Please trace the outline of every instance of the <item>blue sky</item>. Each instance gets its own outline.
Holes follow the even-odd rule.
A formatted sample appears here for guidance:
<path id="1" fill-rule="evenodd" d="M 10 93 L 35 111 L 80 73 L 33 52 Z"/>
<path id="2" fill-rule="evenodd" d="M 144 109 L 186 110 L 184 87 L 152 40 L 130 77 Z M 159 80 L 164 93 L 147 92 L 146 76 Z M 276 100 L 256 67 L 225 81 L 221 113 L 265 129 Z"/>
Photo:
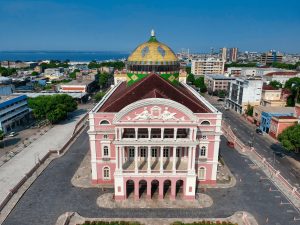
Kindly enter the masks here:
<path id="1" fill-rule="evenodd" d="M 265 51 L 271 49 L 287 52 L 300 53 L 300 0 L 294 0 L 279 1 L 275 0 L 253 0 L 249 1 L 237 0 L 186 0 L 182 1 L 174 0 L 113 0 L 109 1 L 93 0 L 0 0 L 0 50 L 90 50 L 132 51 L 138 44 L 147 40 L 150 34 L 150 30 L 154 27 L 158 39 L 178 51 L 184 48 L 188 48 L 193 52 L 208 52 L 212 46 L 216 49 L 220 47 L 238 47 L 242 50 L 259 51 Z"/>

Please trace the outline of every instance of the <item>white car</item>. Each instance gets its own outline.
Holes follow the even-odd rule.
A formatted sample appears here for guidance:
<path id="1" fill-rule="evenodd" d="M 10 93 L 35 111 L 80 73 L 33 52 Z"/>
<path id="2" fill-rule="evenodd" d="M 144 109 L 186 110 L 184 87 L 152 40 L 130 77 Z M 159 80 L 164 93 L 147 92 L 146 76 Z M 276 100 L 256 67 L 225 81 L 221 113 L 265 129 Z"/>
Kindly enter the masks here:
<path id="1" fill-rule="evenodd" d="M 12 132 L 7 136 L 12 137 L 13 137 L 17 135 L 19 133 L 13 132 Z"/>

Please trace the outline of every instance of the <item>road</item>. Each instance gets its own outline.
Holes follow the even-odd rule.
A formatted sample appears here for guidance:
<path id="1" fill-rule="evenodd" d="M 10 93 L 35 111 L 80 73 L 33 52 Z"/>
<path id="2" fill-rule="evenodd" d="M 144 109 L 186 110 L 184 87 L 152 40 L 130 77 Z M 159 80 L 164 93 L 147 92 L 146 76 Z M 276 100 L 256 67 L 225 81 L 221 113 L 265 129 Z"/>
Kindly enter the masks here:
<path id="1" fill-rule="evenodd" d="M 246 145 L 253 141 L 253 145 L 259 154 L 266 158 L 266 160 L 288 180 L 293 186 L 300 187 L 300 169 L 294 168 L 291 164 L 290 160 L 288 160 L 288 157 L 291 157 L 297 160 L 300 165 L 300 160 L 298 156 L 293 153 L 288 153 L 278 144 L 269 137 L 268 134 L 260 135 L 255 132 L 256 126 L 251 124 L 234 111 L 230 110 L 225 110 L 223 106 L 224 102 L 218 102 L 217 98 L 209 96 L 205 96 L 207 100 L 220 110 L 223 114 L 223 118 L 231 127 L 236 136 Z M 275 151 L 285 152 L 286 156 L 280 157 L 274 154 L 274 150 Z"/>
<path id="2" fill-rule="evenodd" d="M 67 211 L 75 211 L 85 217 L 93 217 L 132 218 L 192 218 L 227 217 L 238 211 L 247 211 L 255 216 L 259 224 L 264 224 L 268 218 L 268 224 L 285 225 L 294 225 L 299 224 L 299 221 L 294 221 L 294 218 L 300 219 L 300 212 L 290 204 L 284 195 L 279 192 L 270 180 L 261 178 L 265 174 L 258 168 L 253 168 L 253 163 L 245 156 L 241 155 L 236 151 L 226 146 L 226 139 L 222 137 L 220 151 L 226 164 L 237 179 L 237 183 L 233 188 L 207 189 L 205 193 L 212 197 L 214 203 L 211 207 L 205 208 L 183 209 L 165 209 L 135 208 L 129 209 L 119 208 L 115 209 L 99 208 L 96 203 L 96 199 L 104 192 L 99 188 L 79 188 L 72 186 L 71 180 L 85 155 L 89 149 L 88 133 L 83 132 L 71 147 L 65 155 L 51 162 L 48 166 L 29 188 L 24 194 L 18 203 L 4 222 L 3 225 L 15 225 L 19 224 L 26 225 L 53 225 L 59 216 Z M 270 188 L 275 191 L 269 191 Z"/>

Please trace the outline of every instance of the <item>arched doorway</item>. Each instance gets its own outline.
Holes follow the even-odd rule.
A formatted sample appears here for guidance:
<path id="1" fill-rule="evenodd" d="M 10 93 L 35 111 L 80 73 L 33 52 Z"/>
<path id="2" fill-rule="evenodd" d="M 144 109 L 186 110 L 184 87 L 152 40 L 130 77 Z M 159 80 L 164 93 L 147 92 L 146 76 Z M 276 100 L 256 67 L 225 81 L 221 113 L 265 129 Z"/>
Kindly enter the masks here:
<path id="1" fill-rule="evenodd" d="M 177 180 L 176 183 L 176 196 L 182 197 L 184 192 L 183 191 L 184 186 L 182 185 L 184 184 L 183 181 L 184 180 Z"/>
<path id="2" fill-rule="evenodd" d="M 156 198 L 158 196 L 159 192 L 159 181 L 157 180 L 153 180 L 151 183 L 151 198 L 154 198 L 152 197 Z"/>
<path id="3" fill-rule="evenodd" d="M 141 198 L 143 194 L 146 195 L 147 193 L 147 181 L 145 180 L 140 180 L 139 183 L 139 198 Z"/>
<path id="4" fill-rule="evenodd" d="M 171 181 L 170 180 L 166 180 L 164 181 L 163 190 L 163 195 L 165 198 L 168 194 L 169 196 L 171 192 Z"/>
<path id="5" fill-rule="evenodd" d="M 132 180 L 127 180 L 126 185 L 126 197 L 128 198 L 134 195 L 134 181 Z"/>

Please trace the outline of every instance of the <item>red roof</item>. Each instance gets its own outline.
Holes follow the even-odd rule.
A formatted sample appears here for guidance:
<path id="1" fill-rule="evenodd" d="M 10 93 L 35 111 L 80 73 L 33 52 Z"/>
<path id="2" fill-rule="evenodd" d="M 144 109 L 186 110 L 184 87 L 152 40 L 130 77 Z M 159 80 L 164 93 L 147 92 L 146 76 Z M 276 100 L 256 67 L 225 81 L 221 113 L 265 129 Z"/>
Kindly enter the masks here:
<path id="1" fill-rule="evenodd" d="M 276 116 L 276 118 L 281 119 L 296 119 L 297 121 L 297 118 L 293 116 Z"/>
<path id="2" fill-rule="evenodd" d="M 195 95 L 188 90 L 187 88 L 180 84 L 176 86 L 172 84 L 158 75 L 152 74 L 139 81 L 128 87 L 126 82 L 122 82 L 118 87 L 106 101 L 99 110 L 101 112 L 118 112 L 125 107 L 130 104 L 139 100 L 150 98 L 161 98 L 170 99 L 184 105 L 188 108 L 195 113 L 206 113 L 211 112 L 205 104 L 198 99 L 197 99 Z"/>
<path id="3" fill-rule="evenodd" d="M 270 85 L 266 85 L 264 84 L 262 89 L 265 90 L 278 90 L 278 88 L 274 88 L 274 87 Z"/>
<path id="4" fill-rule="evenodd" d="M 265 76 L 281 75 L 291 76 L 299 74 L 297 73 L 299 72 L 289 71 L 284 72 L 282 71 L 276 71 L 278 72 L 273 72 L 265 74 Z"/>

